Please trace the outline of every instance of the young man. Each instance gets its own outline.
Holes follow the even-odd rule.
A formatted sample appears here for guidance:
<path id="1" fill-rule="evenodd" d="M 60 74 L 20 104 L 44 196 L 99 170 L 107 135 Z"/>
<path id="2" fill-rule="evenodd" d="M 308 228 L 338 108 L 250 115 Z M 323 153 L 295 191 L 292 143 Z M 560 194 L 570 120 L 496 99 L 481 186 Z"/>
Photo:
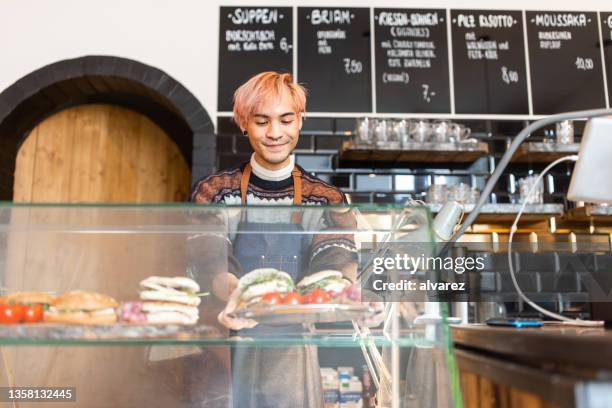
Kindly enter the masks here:
<path id="1" fill-rule="evenodd" d="M 251 78 L 236 91 L 234 97 L 234 118 L 243 133 L 249 140 L 254 152 L 249 162 L 214 174 L 197 183 L 191 195 L 192 202 L 206 204 L 251 205 L 303 205 L 312 206 L 345 204 L 345 197 L 339 190 L 310 174 L 296 164 L 291 154 L 297 144 L 305 112 L 306 94 L 303 87 L 293 82 L 289 73 L 264 72 Z M 229 301 L 217 318 L 223 325 L 241 335 L 255 336 L 274 331 L 275 327 L 257 325 L 254 321 L 233 318 L 231 314 L 236 308 L 236 288 L 240 277 L 256 268 L 267 267 L 279 269 L 289 273 L 295 282 L 312 273 L 326 269 L 342 270 L 348 284 L 356 279 L 357 254 L 351 230 L 355 229 L 355 219 L 349 209 L 329 208 L 301 212 L 291 208 L 280 208 L 274 211 L 242 211 L 239 222 L 228 224 L 237 225 L 230 239 L 228 271 L 217 273 L 212 283 L 213 292 L 218 298 Z M 323 403 L 316 347 L 298 347 L 278 348 L 238 348 L 233 351 L 232 364 L 234 407 L 321 407 Z M 317 232 L 333 227 L 335 234 L 317 234 Z M 197 237 L 192 252 L 209 245 L 197 245 Z M 337 233 L 338 229 L 347 229 L 347 234 Z M 291 328 L 284 328 L 286 334 Z"/>

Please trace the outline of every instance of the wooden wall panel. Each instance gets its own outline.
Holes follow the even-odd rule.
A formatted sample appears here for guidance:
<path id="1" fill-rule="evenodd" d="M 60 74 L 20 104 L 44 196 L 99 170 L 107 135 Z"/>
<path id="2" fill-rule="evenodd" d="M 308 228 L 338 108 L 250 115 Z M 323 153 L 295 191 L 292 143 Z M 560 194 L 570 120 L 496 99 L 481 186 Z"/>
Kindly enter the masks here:
<path id="1" fill-rule="evenodd" d="M 62 111 L 48 118 L 33 129 L 21 147 L 17 157 L 15 176 L 14 200 L 22 202 L 52 202 L 151 203 L 185 201 L 188 197 L 190 185 L 190 170 L 174 142 L 156 125 L 143 115 L 124 108 L 108 105 L 84 105 Z"/>
<path id="2" fill-rule="evenodd" d="M 471 408 L 557 408 L 557 406 L 535 395 L 520 389 L 498 383 L 476 373 L 465 370 L 460 368 L 460 378 L 464 407 Z"/>

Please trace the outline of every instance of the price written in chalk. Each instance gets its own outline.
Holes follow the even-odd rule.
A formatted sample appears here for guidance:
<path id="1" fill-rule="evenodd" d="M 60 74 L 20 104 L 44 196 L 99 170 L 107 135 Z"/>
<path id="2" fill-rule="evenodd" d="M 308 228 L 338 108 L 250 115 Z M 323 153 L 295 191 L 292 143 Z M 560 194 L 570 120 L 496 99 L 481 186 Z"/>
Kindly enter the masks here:
<path id="1" fill-rule="evenodd" d="M 501 73 L 503 82 L 509 85 L 513 83 L 518 83 L 519 81 L 519 76 L 517 71 L 508 69 L 506 66 L 502 66 L 501 69 Z"/>
<path id="2" fill-rule="evenodd" d="M 594 66 L 593 58 L 589 58 L 577 57 L 575 63 L 577 69 L 580 70 L 588 71 L 589 70 L 593 70 Z"/>
<path id="3" fill-rule="evenodd" d="M 288 41 L 286 37 L 282 37 L 279 43 L 279 46 L 282 51 L 287 54 L 291 50 L 292 46 L 292 45 L 288 43 Z"/>
<path id="4" fill-rule="evenodd" d="M 429 85 L 427 84 L 422 84 L 422 90 L 423 88 L 422 95 L 424 100 L 428 103 L 430 103 L 432 98 L 432 96 L 433 98 L 436 94 L 437 93 L 431 90 Z"/>
<path id="5" fill-rule="evenodd" d="M 358 74 L 362 73 L 363 69 L 363 65 L 362 62 L 354 59 L 348 58 L 343 58 L 345 72 L 350 75 L 351 74 Z"/>

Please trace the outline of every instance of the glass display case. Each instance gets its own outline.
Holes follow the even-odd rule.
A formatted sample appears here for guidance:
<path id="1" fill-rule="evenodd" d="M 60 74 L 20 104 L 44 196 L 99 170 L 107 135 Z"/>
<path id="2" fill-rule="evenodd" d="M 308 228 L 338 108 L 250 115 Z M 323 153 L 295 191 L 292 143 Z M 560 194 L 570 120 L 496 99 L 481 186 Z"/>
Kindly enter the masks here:
<path id="1" fill-rule="evenodd" d="M 374 257 L 384 252 L 389 243 L 407 242 L 435 244 L 430 211 L 425 207 L 375 206 L 326 207 L 322 206 L 252 206 L 246 207 L 178 205 L 33 205 L 5 203 L 0 205 L 0 272 L 3 294 L 21 291 L 47 291 L 58 295 L 73 290 L 93 291 L 111 296 L 120 303 L 139 299 L 139 282 L 150 276 L 187 276 L 198 282 L 201 292 L 208 292 L 199 305 L 199 319 L 196 325 L 129 323 L 98 325 L 46 323 L 0 324 L 0 387 L 73 387 L 77 398 L 67 406 L 233 407 L 233 385 L 236 381 L 237 356 L 246 355 L 237 350 L 262 350 L 267 362 L 252 374 L 264 399 L 251 406 L 284 406 L 277 385 L 264 404 L 271 378 L 286 379 L 281 388 L 288 396 L 304 388 L 302 381 L 322 382 L 318 367 L 353 367 L 351 377 L 361 377 L 363 366 L 370 372 L 378 407 L 448 407 L 462 404 L 446 318 L 446 307 L 441 302 L 439 318 L 419 320 L 424 311 L 427 298 L 420 301 L 379 303 L 378 321 L 346 320 L 337 322 L 271 325 L 271 329 L 232 332 L 219 323 L 218 315 L 225 308 L 230 290 L 219 277 L 228 273 L 240 276 L 257 266 L 296 270 L 295 280 L 326 268 L 340 271 L 351 280 L 365 280 Z M 302 353 L 293 358 L 294 367 L 315 363 L 308 379 L 293 377 L 286 366 L 273 364 L 294 349 L 307 349 L 311 358 L 304 364 Z M 271 240 L 276 243 L 299 242 L 296 252 L 268 254 L 259 243 Z M 306 389 L 308 401 L 323 401 L 330 390 L 321 385 Z M 247 245 L 241 245 L 242 257 L 236 256 L 237 241 L 248 236 Z"/>

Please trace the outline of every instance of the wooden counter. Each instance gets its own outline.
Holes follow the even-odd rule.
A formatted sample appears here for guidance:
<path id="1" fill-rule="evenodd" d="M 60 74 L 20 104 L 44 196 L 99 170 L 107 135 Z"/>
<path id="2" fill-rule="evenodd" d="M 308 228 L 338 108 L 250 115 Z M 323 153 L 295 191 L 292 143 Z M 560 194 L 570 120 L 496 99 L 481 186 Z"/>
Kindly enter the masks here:
<path id="1" fill-rule="evenodd" d="M 474 324 L 452 326 L 452 332 L 460 374 L 465 407 L 496 407 L 500 406 L 533 407 L 587 407 L 612 406 L 612 329 L 572 327 L 558 325 L 539 328 L 526 328 L 520 329 L 495 327 Z"/>

